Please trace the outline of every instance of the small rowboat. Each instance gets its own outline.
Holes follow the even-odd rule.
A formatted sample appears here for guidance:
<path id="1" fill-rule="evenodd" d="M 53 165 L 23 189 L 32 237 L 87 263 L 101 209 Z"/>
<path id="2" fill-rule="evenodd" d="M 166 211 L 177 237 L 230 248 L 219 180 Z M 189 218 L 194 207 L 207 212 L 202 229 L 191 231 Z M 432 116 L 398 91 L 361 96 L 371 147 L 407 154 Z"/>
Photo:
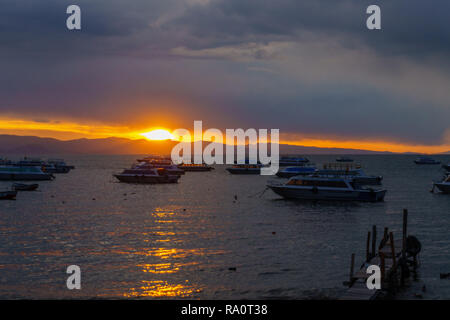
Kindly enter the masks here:
<path id="1" fill-rule="evenodd" d="M 39 184 L 25 184 L 15 183 L 12 185 L 12 189 L 16 191 L 32 191 L 36 190 L 39 186 Z"/>
<path id="2" fill-rule="evenodd" d="M 0 194 L 0 200 L 14 200 L 17 194 L 17 191 L 1 191 Z"/>

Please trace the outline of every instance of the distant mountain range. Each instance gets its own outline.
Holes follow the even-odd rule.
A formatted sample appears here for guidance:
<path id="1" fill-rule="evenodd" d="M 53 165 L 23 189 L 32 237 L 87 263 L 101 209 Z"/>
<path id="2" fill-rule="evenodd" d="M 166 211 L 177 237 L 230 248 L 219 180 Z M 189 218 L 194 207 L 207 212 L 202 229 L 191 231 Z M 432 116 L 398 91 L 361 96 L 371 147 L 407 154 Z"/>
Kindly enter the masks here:
<path id="1" fill-rule="evenodd" d="M 26 156 L 33 155 L 93 154 L 169 154 L 177 142 L 168 140 L 164 141 L 150 141 L 145 139 L 135 140 L 114 137 L 99 139 L 80 139 L 65 141 L 58 140 L 53 138 L 44 138 L 32 136 L 0 135 L 0 157 L 6 157 L 10 155 L 19 155 Z M 280 154 L 390 154 L 390 152 L 380 152 L 356 149 L 310 147 L 284 144 L 279 144 Z M 204 142 L 203 144 L 204 148 L 209 142 Z"/>

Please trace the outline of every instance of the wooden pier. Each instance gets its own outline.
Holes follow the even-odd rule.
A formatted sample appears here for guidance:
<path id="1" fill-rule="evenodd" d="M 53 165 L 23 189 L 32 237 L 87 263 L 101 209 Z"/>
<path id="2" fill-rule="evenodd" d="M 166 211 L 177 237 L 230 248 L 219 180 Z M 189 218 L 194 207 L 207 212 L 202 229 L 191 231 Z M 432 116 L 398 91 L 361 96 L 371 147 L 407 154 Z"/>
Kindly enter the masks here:
<path id="1" fill-rule="evenodd" d="M 417 256 L 421 249 L 421 243 L 413 236 L 408 236 L 407 231 L 408 210 L 403 209 L 403 225 L 401 237 L 395 238 L 393 233 L 386 227 L 379 243 L 377 247 L 377 231 L 376 226 L 372 226 L 372 231 L 368 231 L 366 245 L 366 257 L 365 261 L 357 272 L 354 272 L 355 254 L 352 254 L 349 281 L 343 283 L 348 286 L 347 291 L 338 299 L 343 300 L 373 300 L 385 297 L 393 294 L 404 285 L 406 277 L 407 279 L 412 271 L 414 273 L 417 266 Z M 366 284 L 367 280 L 372 274 L 367 272 L 367 268 L 372 265 L 379 266 L 381 273 L 381 289 L 369 289 Z"/>

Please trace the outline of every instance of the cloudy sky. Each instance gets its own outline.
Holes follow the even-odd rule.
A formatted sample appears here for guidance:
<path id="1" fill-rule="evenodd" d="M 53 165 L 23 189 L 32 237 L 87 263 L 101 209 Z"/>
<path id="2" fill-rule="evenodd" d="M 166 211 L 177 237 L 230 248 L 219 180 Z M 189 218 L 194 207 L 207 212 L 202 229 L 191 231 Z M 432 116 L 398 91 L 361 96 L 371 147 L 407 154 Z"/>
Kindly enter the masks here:
<path id="1" fill-rule="evenodd" d="M 377 150 L 438 152 L 450 150 L 450 4 L 447 0 L 377 0 L 94 0 L 0 0 L 0 133 L 47 136 L 63 139 L 112 136 L 137 137 L 137 133 L 156 127 L 192 129 L 194 120 L 203 120 L 204 128 L 279 128 L 283 142 L 307 145 L 364 148 Z M 66 27 L 66 7 L 71 4 L 80 5 L 82 13 L 82 31 L 69 31 Z M 366 8 L 372 4 L 380 5 L 382 13 L 382 31 L 366 29 Z"/>

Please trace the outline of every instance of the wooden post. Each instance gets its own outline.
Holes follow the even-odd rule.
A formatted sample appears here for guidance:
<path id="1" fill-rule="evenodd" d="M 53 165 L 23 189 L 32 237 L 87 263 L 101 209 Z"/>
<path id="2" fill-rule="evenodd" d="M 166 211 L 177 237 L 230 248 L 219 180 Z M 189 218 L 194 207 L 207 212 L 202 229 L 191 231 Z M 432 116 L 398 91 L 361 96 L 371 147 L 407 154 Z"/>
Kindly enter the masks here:
<path id="1" fill-rule="evenodd" d="M 368 262 L 370 259 L 370 244 L 371 232 L 369 231 L 367 236 L 366 249 L 366 261 Z"/>
<path id="2" fill-rule="evenodd" d="M 380 265 L 381 279 L 381 283 L 382 285 L 385 278 L 385 258 L 384 253 L 380 252 L 379 254 L 380 258 Z"/>
<path id="3" fill-rule="evenodd" d="M 394 270 L 396 266 L 396 261 L 395 250 L 394 239 L 393 232 L 391 232 L 389 233 L 390 237 L 390 242 L 392 258 L 393 262 L 392 269 Z"/>
<path id="4" fill-rule="evenodd" d="M 379 249 L 379 250 L 383 248 L 386 243 L 388 238 L 388 227 L 385 227 L 384 229 L 384 233 L 382 238 L 380 242 Z"/>
<path id="5" fill-rule="evenodd" d="M 371 257 L 375 257 L 376 255 L 376 225 L 373 225 L 372 230 L 372 253 Z"/>
<path id="6" fill-rule="evenodd" d="M 406 247 L 407 229 L 407 223 L 408 211 L 409 210 L 405 209 L 403 211 L 403 220 L 402 239 L 402 258 L 405 263 L 406 260 Z"/>
<path id="7" fill-rule="evenodd" d="M 350 277 L 349 279 L 350 285 L 352 284 L 354 275 L 354 267 L 355 259 L 355 255 L 356 254 L 352 253 L 351 260 Z"/>

